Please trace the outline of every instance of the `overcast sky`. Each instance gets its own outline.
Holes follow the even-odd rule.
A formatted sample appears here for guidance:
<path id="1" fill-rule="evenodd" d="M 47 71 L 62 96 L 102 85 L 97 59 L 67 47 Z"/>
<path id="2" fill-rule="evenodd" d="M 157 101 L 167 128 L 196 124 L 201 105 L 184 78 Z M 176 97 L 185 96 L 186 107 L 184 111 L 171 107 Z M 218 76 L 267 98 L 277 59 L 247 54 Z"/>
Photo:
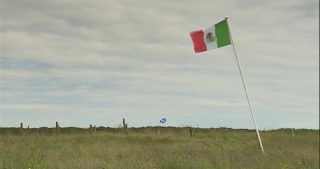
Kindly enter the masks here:
<path id="1" fill-rule="evenodd" d="M 90 124 L 113 127 L 121 123 L 124 116 L 130 126 L 160 125 L 159 120 L 166 116 L 168 126 L 184 126 L 250 128 L 254 127 L 246 100 L 232 47 L 231 45 L 195 55 L 189 32 L 211 26 L 229 16 L 229 23 L 244 75 L 258 125 L 262 129 L 270 129 L 286 127 L 305 128 L 319 128 L 319 0 L 301 0 L 269 1 L 231 0 L 223 1 L 209 0 L 201 1 L 179 0 L 175 1 L 167 0 L 146 1 L 128 0 L 93 0 L 89 1 L 73 0 L 33 0 L 27 1 L 1 0 L 1 111 L 0 126 L 18 126 L 20 122 L 31 127 L 54 126 L 57 120 L 61 126 L 71 126 L 86 127 Z"/>

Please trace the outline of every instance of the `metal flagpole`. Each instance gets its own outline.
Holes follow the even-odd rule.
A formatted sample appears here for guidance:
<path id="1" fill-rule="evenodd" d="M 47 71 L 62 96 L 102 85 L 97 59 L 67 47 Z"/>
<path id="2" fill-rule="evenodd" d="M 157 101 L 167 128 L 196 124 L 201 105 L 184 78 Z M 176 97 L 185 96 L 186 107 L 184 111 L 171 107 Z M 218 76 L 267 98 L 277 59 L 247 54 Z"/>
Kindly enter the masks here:
<path id="1" fill-rule="evenodd" d="M 226 20 L 229 31 L 230 39 L 232 44 L 236 59 L 239 70 L 243 85 L 246 96 L 248 103 L 251 114 L 254 124 L 258 138 L 261 149 L 264 154 L 264 150 L 260 136 L 256 122 L 253 112 L 252 108 L 248 94 L 246 87 L 246 85 L 243 77 L 241 68 L 239 60 L 237 56 L 237 55 L 234 44 L 231 34 L 231 32 L 228 22 L 228 17 L 226 17 L 225 20 Z"/>

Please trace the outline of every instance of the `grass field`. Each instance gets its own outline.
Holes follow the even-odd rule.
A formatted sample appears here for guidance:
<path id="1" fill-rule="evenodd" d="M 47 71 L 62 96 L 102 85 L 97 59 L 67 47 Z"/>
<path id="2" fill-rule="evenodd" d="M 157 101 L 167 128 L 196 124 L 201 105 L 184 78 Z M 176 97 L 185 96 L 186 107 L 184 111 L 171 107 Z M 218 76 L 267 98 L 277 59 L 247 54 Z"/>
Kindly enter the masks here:
<path id="1" fill-rule="evenodd" d="M 161 128 L 149 127 L 147 128 L 130 128 L 126 137 L 121 129 L 107 128 L 97 128 L 97 133 L 89 134 L 87 129 L 71 128 L 62 128 L 59 136 L 55 136 L 55 130 L 50 128 L 32 129 L 27 129 L 21 134 L 17 128 L 1 128 L 0 153 L 0 168 L 11 169 L 108 169 L 173 169 L 179 168 L 184 169 L 192 168 L 197 169 L 231 169 L 235 168 L 244 169 L 289 169 L 293 168 L 298 169 L 314 169 L 319 168 L 319 130 L 295 130 L 295 137 L 292 136 L 291 130 L 285 129 L 260 132 L 266 153 L 261 153 L 257 140 L 256 134 L 254 130 L 238 130 L 221 128 L 217 129 L 193 129 L 193 137 L 191 138 L 189 134 L 188 128 Z M 156 131 L 160 130 L 160 134 Z"/>

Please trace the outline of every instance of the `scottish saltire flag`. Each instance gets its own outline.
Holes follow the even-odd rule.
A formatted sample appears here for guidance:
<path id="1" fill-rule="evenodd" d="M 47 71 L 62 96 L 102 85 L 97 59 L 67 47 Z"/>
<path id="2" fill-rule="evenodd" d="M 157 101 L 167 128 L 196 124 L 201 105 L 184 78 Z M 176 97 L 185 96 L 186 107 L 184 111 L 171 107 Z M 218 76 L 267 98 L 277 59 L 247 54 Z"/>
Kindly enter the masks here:
<path id="1" fill-rule="evenodd" d="M 166 118 L 162 118 L 160 121 L 160 123 L 165 123 L 166 122 Z"/>
<path id="2" fill-rule="evenodd" d="M 229 33 L 228 25 L 226 20 L 224 20 L 204 30 L 199 30 L 191 32 L 190 31 L 190 35 L 194 45 L 194 51 L 197 53 L 206 51 L 210 49 L 214 49 L 222 47 L 231 44 Z"/>

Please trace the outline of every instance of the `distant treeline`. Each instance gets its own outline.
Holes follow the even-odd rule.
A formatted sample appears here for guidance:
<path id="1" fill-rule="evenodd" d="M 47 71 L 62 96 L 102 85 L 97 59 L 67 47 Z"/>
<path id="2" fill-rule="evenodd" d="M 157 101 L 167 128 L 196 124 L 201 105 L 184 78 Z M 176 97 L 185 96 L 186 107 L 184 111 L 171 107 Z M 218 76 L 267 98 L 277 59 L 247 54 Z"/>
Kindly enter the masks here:
<path id="1" fill-rule="evenodd" d="M 52 135 L 56 133 L 56 128 L 54 127 L 50 128 L 46 127 L 34 128 L 23 128 L 21 131 L 21 128 L 17 127 L 1 127 L 0 130 L 0 135 L 12 134 L 16 135 L 27 134 L 35 134 L 48 135 Z M 149 126 L 147 127 L 132 127 L 127 129 L 129 134 L 130 133 L 155 133 L 158 131 L 165 132 L 170 132 L 174 134 L 178 134 L 187 130 L 191 128 L 189 127 L 169 127 L 153 126 Z M 226 128 L 223 127 L 219 128 L 192 128 L 192 131 L 195 133 L 199 132 L 203 133 L 216 132 L 255 132 L 255 130 L 253 129 L 238 129 Z M 67 127 L 60 127 L 60 134 L 88 134 L 89 132 L 89 128 Z M 96 128 L 96 132 L 122 133 L 123 133 L 123 128 L 117 128 L 105 127 L 101 126 Z M 282 129 L 268 130 L 261 130 L 261 132 L 275 132 L 273 131 L 282 132 L 291 132 L 292 128 L 280 128 Z M 295 132 L 310 131 L 314 132 L 320 130 L 312 129 L 294 129 Z"/>

